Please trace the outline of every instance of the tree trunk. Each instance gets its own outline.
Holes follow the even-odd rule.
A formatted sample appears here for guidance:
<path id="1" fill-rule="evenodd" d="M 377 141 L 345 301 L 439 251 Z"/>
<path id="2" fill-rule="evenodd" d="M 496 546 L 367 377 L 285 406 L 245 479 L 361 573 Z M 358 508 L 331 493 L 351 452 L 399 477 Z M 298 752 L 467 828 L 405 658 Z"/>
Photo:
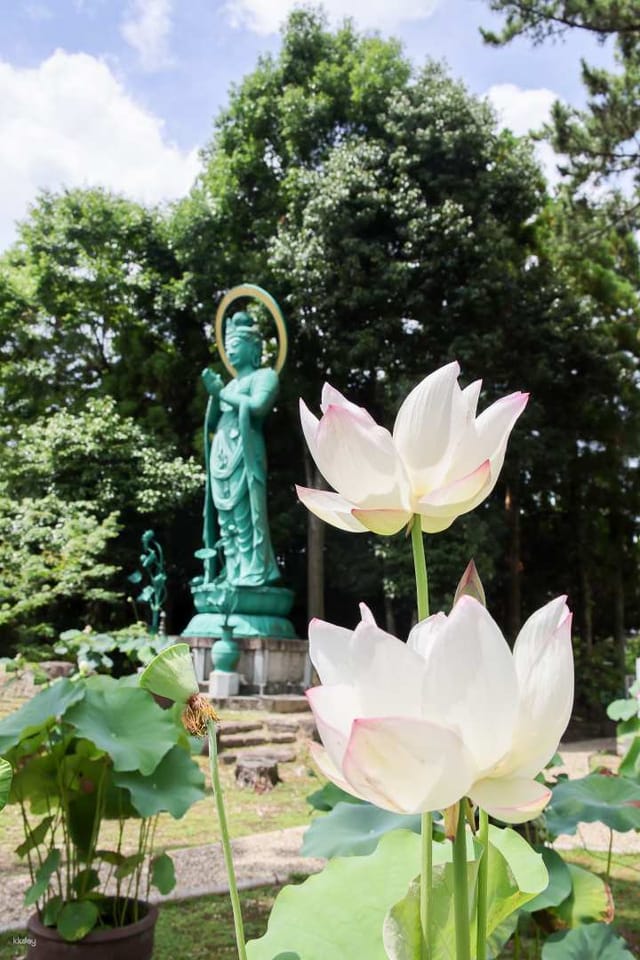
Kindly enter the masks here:
<path id="1" fill-rule="evenodd" d="M 581 626 L 582 642 L 588 655 L 591 655 L 593 648 L 593 602 L 590 573 L 589 569 L 587 537 L 585 535 L 585 526 L 582 506 L 578 504 L 576 537 L 577 543 L 577 559 L 581 606 L 581 613 L 580 620 Z"/>
<path id="2" fill-rule="evenodd" d="M 612 570 L 613 608 L 613 633 L 618 662 L 622 677 L 625 676 L 626 637 L 625 630 L 625 598 L 623 572 L 624 550 L 624 539 L 622 527 L 622 518 L 617 514 L 611 514 L 609 519 L 611 536 L 613 547 Z"/>
<path id="3" fill-rule="evenodd" d="M 509 532 L 508 561 L 507 625 L 507 632 L 511 642 L 515 641 L 521 625 L 521 574 L 522 570 L 521 551 L 521 530 L 518 486 L 520 481 L 516 480 L 507 487 L 505 498 L 505 507 Z"/>
<path id="4" fill-rule="evenodd" d="M 309 511 L 307 518 L 307 612 L 309 621 L 314 618 L 324 619 L 325 614 L 324 591 L 324 559 L 325 523 Z M 306 448 L 304 452 L 306 482 L 308 487 L 317 488 L 325 488 L 324 479 L 315 466 Z"/>
<path id="5" fill-rule="evenodd" d="M 386 631 L 392 635 L 397 637 L 396 630 L 396 624 L 392 598 L 385 593 L 384 598 L 385 626 Z"/>

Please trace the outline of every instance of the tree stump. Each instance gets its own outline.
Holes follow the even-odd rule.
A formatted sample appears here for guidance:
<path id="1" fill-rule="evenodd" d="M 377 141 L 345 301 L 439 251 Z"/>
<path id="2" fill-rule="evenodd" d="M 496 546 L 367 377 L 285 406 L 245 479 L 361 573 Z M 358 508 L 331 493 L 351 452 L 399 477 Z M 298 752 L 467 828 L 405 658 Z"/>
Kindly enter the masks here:
<path id="1" fill-rule="evenodd" d="M 240 788 L 252 787 L 255 793 L 263 793 L 271 790 L 280 780 L 277 762 L 269 757 L 247 757 L 238 759 L 235 769 L 235 780 Z"/>

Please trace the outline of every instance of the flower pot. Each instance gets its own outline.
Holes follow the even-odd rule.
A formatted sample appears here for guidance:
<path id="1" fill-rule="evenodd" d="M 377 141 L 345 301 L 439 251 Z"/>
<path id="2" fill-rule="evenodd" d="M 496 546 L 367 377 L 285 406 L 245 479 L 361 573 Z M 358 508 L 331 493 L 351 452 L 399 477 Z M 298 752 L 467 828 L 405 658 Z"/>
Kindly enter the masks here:
<path id="1" fill-rule="evenodd" d="M 94 930 L 81 940 L 71 943 L 63 939 L 55 929 L 43 925 L 36 914 L 30 917 L 27 926 L 29 946 L 27 954 L 27 960 L 113 960 L 151 960 L 153 952 L 155 924 L 159 913 L 156 906 L 139 901 L 139 905 L 143 914 L 140 920 L 121 927 Z"/>
<path id="2" fill-rule="evenodd" d="M 222 629 L 222 638 L 218 640 L 212 645 L 211 654 L 215 670 L 227 673 L 233 673 L 240 657 L 240 650 L 238 644 L 233 638 L 233 628 L 225 625 Z"/>

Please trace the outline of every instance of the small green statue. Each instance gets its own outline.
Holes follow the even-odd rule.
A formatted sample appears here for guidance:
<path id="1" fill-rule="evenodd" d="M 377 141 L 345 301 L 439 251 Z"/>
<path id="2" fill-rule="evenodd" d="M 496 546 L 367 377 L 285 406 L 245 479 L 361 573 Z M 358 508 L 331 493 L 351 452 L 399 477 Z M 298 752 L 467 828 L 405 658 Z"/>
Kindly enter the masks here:
<path id="1" fill-rule="evenodd" d="M 273 408 L 279 387 L 278 374 L 272 368 L 261 368 L 262 338 L 253 318 L 246 311 L 237 312 L 227 321 L 225 333 L 225 351 L 237 374 L 225 387 L 220 376 L 207 368 L 201 374 L 209 396 L 205 420 L 205 461 L 207 469 L 204 535 L 205 551 L 220 550 L 223 566 L 215 579 L 236 586 L 258 586 L 273 583 L 280 577 L 271 544 L 267 514 L 266 481 L 267 476 L 266 453 L 262 426 L 264 419 Z M 209 556 L 208 574 L 211 578 L 213 557 Z M 215 535 L 215 517 L 219 526 L 220 538 Z"/>
<path id="2" fill-rule="evenodd" d="M 145 573 L 150 582 L 144 587 L 136 599 L 149 605 L 151 614 L 151 622 L 149 626 L 149 633 L 155 635 L 162 632 L 163 612 L 163 606 L 167 596 L 166 585 L 167 578 L 166 574 L 163 550 L 156 538 L 153 530 L 149 529 L 144 532 L 141 539 L 143 551 L 139 559 L 142 569 L 133 572 L 128 578 L 129 582 L 136 584 L 141 584 Z"/>

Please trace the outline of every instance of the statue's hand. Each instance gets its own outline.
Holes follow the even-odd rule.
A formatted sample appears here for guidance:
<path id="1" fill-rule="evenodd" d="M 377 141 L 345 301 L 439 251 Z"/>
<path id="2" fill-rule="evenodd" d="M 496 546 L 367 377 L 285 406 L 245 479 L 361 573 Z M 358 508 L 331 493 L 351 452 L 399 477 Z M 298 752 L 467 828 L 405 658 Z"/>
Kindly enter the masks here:
<path id="1" fill-rule="evenodd" d="M 210 395 L 215 396 L 219 395 L 224 386 L 221 376 L 209 368 L 205 368 L 202 372 L 201 376 L 207 391 Z"/>

